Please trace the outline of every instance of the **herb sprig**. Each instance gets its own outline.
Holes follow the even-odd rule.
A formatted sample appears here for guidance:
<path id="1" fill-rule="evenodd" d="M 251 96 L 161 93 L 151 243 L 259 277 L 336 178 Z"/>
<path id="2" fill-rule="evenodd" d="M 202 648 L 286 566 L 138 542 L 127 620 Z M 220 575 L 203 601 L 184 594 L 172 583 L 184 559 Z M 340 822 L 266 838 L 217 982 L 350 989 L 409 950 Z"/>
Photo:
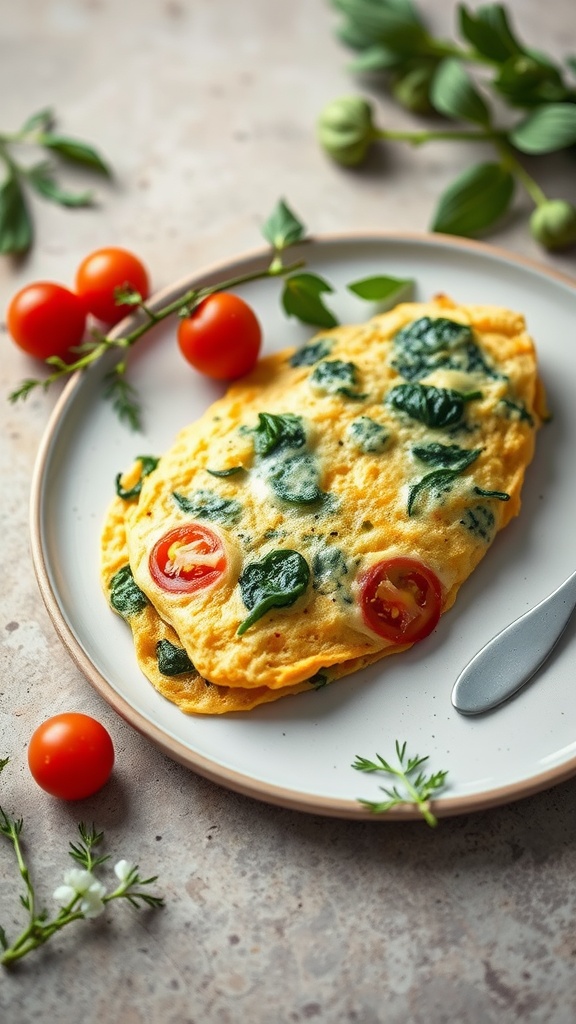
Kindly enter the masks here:
<path id="1" fill-rule="evenodd" d="M 0 925 L 0 965 L 9 966 L 46 943 L 55 934 L 74 921 L 94 918 L 104 911 L 107 904 L 118 899 L 126 900 L 134 907 L 161 908 L 164 904 L 163 898 L 144 889 L 157 881 L 157 876 L 142 878 L 137 865 L 121 860 L 114 865 L 116 880 L 115 888 L 109 893 L 93 872 L 110 860 L 110 855 L 94 852 L 103 840 L 103 832 L 97 832 L 94 826 L 88 827 L 83 823 L 78 825 L 80 842 L 70 843 L 69 854 L 77 866 L 64 873 L 64 883 L 56 888 L 53 895 L 59 907 L 58 913 L 51 917 L 45 909 L 38 910 L 35 888 L 24 855 L 21 840 L 24 820 L 11 818 L 0 806 L 0 833 L 12 843 L 20 875 L 24 883 L 24 893 L 20 895 L 20 901 L 29 916 L 26 925 L 18 937 L 11 942 Z M 7 765 L 8 759 L 0 760 L 0 771 Z"/>
<path id="2" fill-rule="evenodd" d="M 489 2 L 472 11 L 464 4 L 457 5 L 458 38 L 447 40 L 434 37 L 429 31 L 416 5 L 407 0 L 330 0 L 341 16 L 339 35 L 343 43 L 357 52 L 350 68 L 353 72 L 375 76 L 386 84 L 395 100 L 416 115 L 437 115 L 463 126 L 430 130 L 396 131 L 376 126 L 373 105 L 359 96 L 344 97 L 329 104 L 319 117 L 319 141 L 329 155 L 346 167 L 361 163 L 376 140 L 407 142 L 415 147 L 436 140 L 479 142 L 492 147 L 495 158 L 469 166 L 442 193 L 432 220 L 431 230 L 472 237 L 494 226 L 509 210 L 518 184 L 524 188 L 535 208 L 530 220 L 531 235 L 547 249 L 560 249 L 576 242 L 576 206 L 565 198 L 549 198 L 521 161 L 524 155 L 541 155 L 571 148 L 576 142 L 576 86 L 571 80 L 576 70 L 575 57 L 568 57 L 565 66 L 520 41 L 504 5 Z M 493 100 L 508 113 L 509 123 L 499 124 L 494 113 Z"/>
<path id="3" fill-rule="evenodd" d="M 355 769 L 367 773 L 385 773 L 398 779 L 398 783 L 389 788 L 379 787 L 387 799 L 381 801 L 359 800 L 361 804 L 375 814 L 385 813 L 394 807 L 406 804 L 415 804 L 429 826 L 435 827 L 438 822 L 430 807 L 430 801 L 446 786 L 447 771 L 438 771 L 427 775 L 422 769 L 429 756 L 406 755 L 407 744 L 396 741 L 395 748 L 398 765 L 393 765 L 377 753 L 375 761 L 358 756 L 351 766 Z"/>
<path id="4" fill-rule="evenodd" d="M 111 401 L 119 419 L 135 430 L 141 429 L 141 408 L 135 389 L 127 379 L 127 352 L 153 327 L 171 316 L 188 317 L 204 299 L 215 293 L 230 290 L 253 281 L 277 278 L 284 279 L 281 300 L 286 315 L 304 323 L 330 328 L 339 322 L 323 300 L 323 293 L 333 293 L 333 287 L 318 274 L 302 271 L 306 262 L 301 258 L 286 263 L 284 255 L 291 247 L 306 240 L 306 227 L 281 199 L 261 228 L 262 234 L 271 246 L 270 260 L 264 268 L 237 275 L 213 285 L 191 289 L 178 298 L 160 307 L 151 307 L 137 292 L 123 288 L 116 291 L 116 299 L 119 304 L 128 304 L 141 314 L 139 321 L 130 331 L 120 335 L 106 335 L 94 328 L 89 339 L 73 351 L 79 357 L 68 363 L 55 355 L 44 361 L 52 371 L 45 379 L 30 378 L 23 381 L 9 397 L 12 402 L 27 398 L 32 391 L 40 387 L 46 390 L 54 383 L 79 371 L 84 371 L 112 350 L 117 350 L 120 357 L 114 368 L 104 377 L 104 397 Z M 410 281 L 378 276 L 351 283 L 348 289 L 367 301 L 392 303 L 395 296 L 405 295 Z"/>
<path id="5" fill-rule="evenodd" d="M 0 162 L 3 166 L 4 176 L 0 186 L 0 254 L 23 254 L 33 245 L 34 231 L 28 196 L 32 194 L 66 208 L 90 207 L 95 200 L 92 190 L 77 192 L 63 187 L 58 180 L 58 171 L 62 165 L 70 165 L 111 178 L 110 168 L 94 147 L 83 141 L 58 133 L 54 111 L 45 108 L 29 117 L 18 131 L 0 134 Z"/>

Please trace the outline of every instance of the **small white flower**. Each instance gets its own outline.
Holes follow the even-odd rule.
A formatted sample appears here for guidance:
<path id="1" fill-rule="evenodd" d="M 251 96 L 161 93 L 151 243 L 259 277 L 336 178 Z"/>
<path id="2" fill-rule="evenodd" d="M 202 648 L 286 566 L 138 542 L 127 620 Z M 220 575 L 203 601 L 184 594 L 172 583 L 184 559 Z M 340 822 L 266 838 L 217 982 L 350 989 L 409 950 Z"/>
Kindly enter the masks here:
<path id="1" fill-rule="evenodd" d="M 135 865 L 124 859 L 122 859 L 115 864 L 114 871 L 120 882 L 126 882 L 135 869 Z"/>
<path id="2" fill-rule="evenodd" d="M 63 906 L 67 905 L 79 896 L 82 897 L 79 908 L 85 917 L 95 917 L 105 909 L 102 899 L 106 892 L 105 887 L 96 879 L 92 873 L 84 869 L 72 868 L 64 874 L 64 884 L 58 887 L 53 894 L 54 898 Z"/>
<path id="3" fill-rule="evenodd" d="M 106 893 L 105 887 L 98 881 L 94 881 L 84 893 L 79 908 L 86 918 L 94 918 L 103 912 L 105 908 L 105 904 L 103 902 L 103 898 Z"/>

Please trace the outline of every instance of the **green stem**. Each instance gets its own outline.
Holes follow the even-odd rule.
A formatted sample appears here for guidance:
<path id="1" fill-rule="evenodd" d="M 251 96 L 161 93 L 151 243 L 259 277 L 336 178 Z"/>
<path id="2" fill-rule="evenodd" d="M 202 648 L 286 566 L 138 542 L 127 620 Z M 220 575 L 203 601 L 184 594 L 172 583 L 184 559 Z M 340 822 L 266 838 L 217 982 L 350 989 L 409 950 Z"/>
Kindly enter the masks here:
<path id="1" fill-rule="evenodd" d="M 518 179 L 537 208 L 547 202 L 548 198 L 542 189 L 522 165 L 503 138 L 493 140 L 502 158 L 504 166 Z"/>
<path id="2" fill-rule="evenodd" d="M 432 131 L 428 130 L 416 131 L 402 131 L 375 129 L 374 134 L 375 139 L 407 142 L 413 145 L 421 145 L 427 142 L 434 141 L 491 141 L 496 143 L 503 133 L 487 129 Z"/>

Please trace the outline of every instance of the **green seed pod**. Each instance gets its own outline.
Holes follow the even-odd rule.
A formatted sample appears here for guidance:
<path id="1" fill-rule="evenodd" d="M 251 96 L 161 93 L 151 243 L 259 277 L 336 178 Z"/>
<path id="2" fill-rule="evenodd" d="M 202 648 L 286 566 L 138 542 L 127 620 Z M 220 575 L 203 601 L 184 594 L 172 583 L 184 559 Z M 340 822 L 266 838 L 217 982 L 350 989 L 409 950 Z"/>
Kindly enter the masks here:
<path id="1" fill-rule="evenodd" d="M 362 98 L 351 96 L 333 101 L 324 108 L 318 122 L 318 138 L 321 145 L 331 158 L 345 166 L 351 166 L 359 164 L 363 161 L 370 146 L 377 136 L 373 122 L 371 105 Z"/>
<path id="2" fill-rule="evenodd" d="M 533 237 L 546 248 L 551 250 L 564 248 L 576 243 L 576 208 L 569 201 L 556 199 L 547 201 L 536 208 L 530 219 L 530 227 Z"/>

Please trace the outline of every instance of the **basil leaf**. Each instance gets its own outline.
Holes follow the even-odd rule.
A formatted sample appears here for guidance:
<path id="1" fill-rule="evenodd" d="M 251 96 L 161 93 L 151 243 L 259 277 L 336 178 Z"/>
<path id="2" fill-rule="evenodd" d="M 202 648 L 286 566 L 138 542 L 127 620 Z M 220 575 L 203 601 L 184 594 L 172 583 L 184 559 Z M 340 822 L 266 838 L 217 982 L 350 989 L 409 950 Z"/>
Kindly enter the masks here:
<path id="1" fill-rule="evenodd" d="M 306 434 L 302 418 L 290 413 L 282 414 L 258 413 L 258 426 L 249 430 L 253 438 L 254 449 L 257 455 L 262 457 L 267 455 L 277 448 L 281 447 L 300 448 L 306 444 Z"/>
<path id="2" fill-rule="evenodd" d="M 522 152 L 528 154 L 539 154 L 552 152 L 566 148 L 576 143 L 576 103 L 550 103 L 541 105 L 512 130 L 509 137 L 514 146 Z"/>
<path id="3" fill-rule="evenodd" d="M 336 394 L 355 399 L 361 399 L 367 396 L 353 390 L 357 385 L 357 368 L 354 363 L 337 360 L 325 360 L 318 363 L 310 377 L 310 382 L 313 388 L 328 394 Z"/>
<path id="4" fill-rule="evenodd" d="M 502 398 L 499 404 L 503 406 L 506 411 L 507 415 L 511 418 L 526 422 L 533 427 L 534 423 L 533 417 L 522 403 L 516 402 L 506 398 Z"/>
<path id="5" fill-rule="evenodd" d="M 385 402 L 395 410 L 406 414 L 412 418 L 430 427 L 442 428 L 459 423 L 463 416 L 466 402 L 480 396 L 481 392 L 475 392 L 464 394 L 455 390 L 419 384 L 403 384 L 395 386 L 388 394 Z"/>
<path id="6" fill-rule="evenodd" d="M 323 493 L 320 487 L 318 469 L 316 460 L 308 454 L 297 454 L 282 459 L 273 465 L 266 475 L 267 482 L 275 494 L 284 501 L 296 504 L 310 504 L 318 500 Z"/>
<path id="7" fill-rule="evenodd" d="M 474 47 L 478 52 L 492 61 L 501 63 L 511 56 L 521 52 L 520 44 L 516 41 L 509 24 L 505 8 L 497 4 L 486 5 L 475 11 L 471 11 L 462 4 L 458 7 L 460 32 Z"/>
<path id="8" fill-rule="evenodd" d="M 453 119 L 469 121 L 488 127 L 492 119 L 489 107 L 475 87 L 459 60 L 453 59 L 446 59 L 440 63 L 431 85 L 430 96 L 434 108 L 443 115 Z"/>
<path id="9" fill-rule="evenodd" d="M 133 501 L 137 500 L 141 492 L 143 480 L 148 475 L 158 466 L 159 459 L 155 457 L 147 455 L 137 456 L 136 460 L 140 462 L 141 466 L 139 479 L 133 487 L 129 489 L 124 489 L 121 483 L 123 474 L 119 473 L 115 479 L 116 494 L 121 498 L 128 501 Z"/>
<path id="10" fill-rule="evenodd" d="M 166 639 L 160 639 L 156 645 L 156 652 L 158 668 L 161 674 L 170 677 L 187 673 L 194 671 L 194 666 L 185 650 L 173 644 Z"/>
<path id="11" fill-rule="evenodd" d="M 273 608 L 290 607 L 306 591 L 310 578 L 310 569 L 305 559 L 298 552 L 288 549 L 279 549 L 269 553 L 260 561 L 247 564 L 240 575 L 239 584 L 244 603 L 250 614 L 239 626 L 237 633 L 242 635 L 257 621 Z"/>
<path id="12" fill-rule="evenodd" d="M 172 495 L 179 509 L 195 518 L 211 520 L 225 524 L 234 524 L 241 518 L 242 510 L 240 503 L 233 499 L 226 499 L 207 489 L 198 489 L 189 498 L 174 491 Z"/>
<path id="13" fill-rule="evenodd" d="M 419 496 L 425 491 L 431 491 L 437 494 L 449 490 L 452 483 L 458 475 L 458 470 L 452 469 L 439 469 L 428 474 L 410 488 L 407 507 L 407 512 L 408 516 L 412 516 L 414 512 L 414 506 Z"/>
<path id="14" fill-rule="evenodd" d="M 303 239 L 306 233 L 305 227 L 298 219 L 283 200 L 279 200 L 273 211 L 262 227 L 261 231 L 264 237 L 272 246 L 278 252 Z"/>
<path id="15" fill-rule="evenodd" d="M 16 177 L 11 175 L 0 185 L 0 254 L 21 253 L 29 249 L 31 245 L 33 234 L 31 221 L 22 189 Z"/>
<path id="16" fill-rule="evenodd" d="M 332 286 L 320 276 L 310 273 L 298 273 L 285 279 L 282 295 L 282 304 L 287 316 L 293 316 L 305 323 L 322 327 L 330 328 L 336 326 L 338 322 L 335 316 L 325 305 L 321 297 L 325 293 L 333 292 Z"/>
<path id="17" fill-rule="evenodd" d="M 331 339 L 327 338 L 322 338 L 315 342 L 306 345 L 299 349 L 290 357 L 289 362 L 292 367 L 309 366 L 313 365 L 321 359 L 325 358 L 330 352 L 333 344 Z"/>
<path id="18" fill-rule="evenodd" d="M 111 178 L 111 172 L 108 166 L 92 146 L 75 139 L 50 133 L 46 133 L 39 136 L 38 143 L 44 147 L 56 153 L 63 159 L 74 164 L 86 166 Z"/>
<path id="19" fill-rule="evenodd" d="M 432 442 L 426 445 L 417 445 L 412 447 L 412 454 L 422 462 L 444 469 L 450 469 L 460 473 L 474 462 L 481 453 L 482 449 L 465 449 L 457 445 L 445 445 L 438 442 Z"/>
<path id="20" fill-rule="evenodd" d="M 469 168 L 462 174 L 445 190 L 440 199 L 431 228 L 433 231 L 465 236 L 474 235 L 491 225 L 504 215 L 510 205 L 514 191 L 514 178 L 510 172 L 497 163 L 482 163 Z"/>
<path id="21" fill-rule="evenodd" d="M 30 184 L 39 195 L 62 206 L 72 208 L 92 206 L 93 198 L 93 191 L 87 191 L 75 193 L 62 189 L 56 181 L 45 164 L 39 164 L 27 170 L 27 178 Z"/>
<path id="22" fill-rule="evenodd" d="M 384 301 L 390 299 L 396 299 L 400 293 L 411 291 L 414 283 L 412 280 L 404 279 L 399 279 L 392 277 L 380 275 L 362 279 L 347 285 L 348 289 L 361 298 L 368 301 Z"/>
<path id="23" fill-rule="evenodd" d="M 110 602 L 114 608 L 123 618 L 127 619 L 143 610 L 149 602 L 146 596 L 138 586 L 134 580 L 130 565 L 125 565 L 112 578 L 110 582 Z"/>

